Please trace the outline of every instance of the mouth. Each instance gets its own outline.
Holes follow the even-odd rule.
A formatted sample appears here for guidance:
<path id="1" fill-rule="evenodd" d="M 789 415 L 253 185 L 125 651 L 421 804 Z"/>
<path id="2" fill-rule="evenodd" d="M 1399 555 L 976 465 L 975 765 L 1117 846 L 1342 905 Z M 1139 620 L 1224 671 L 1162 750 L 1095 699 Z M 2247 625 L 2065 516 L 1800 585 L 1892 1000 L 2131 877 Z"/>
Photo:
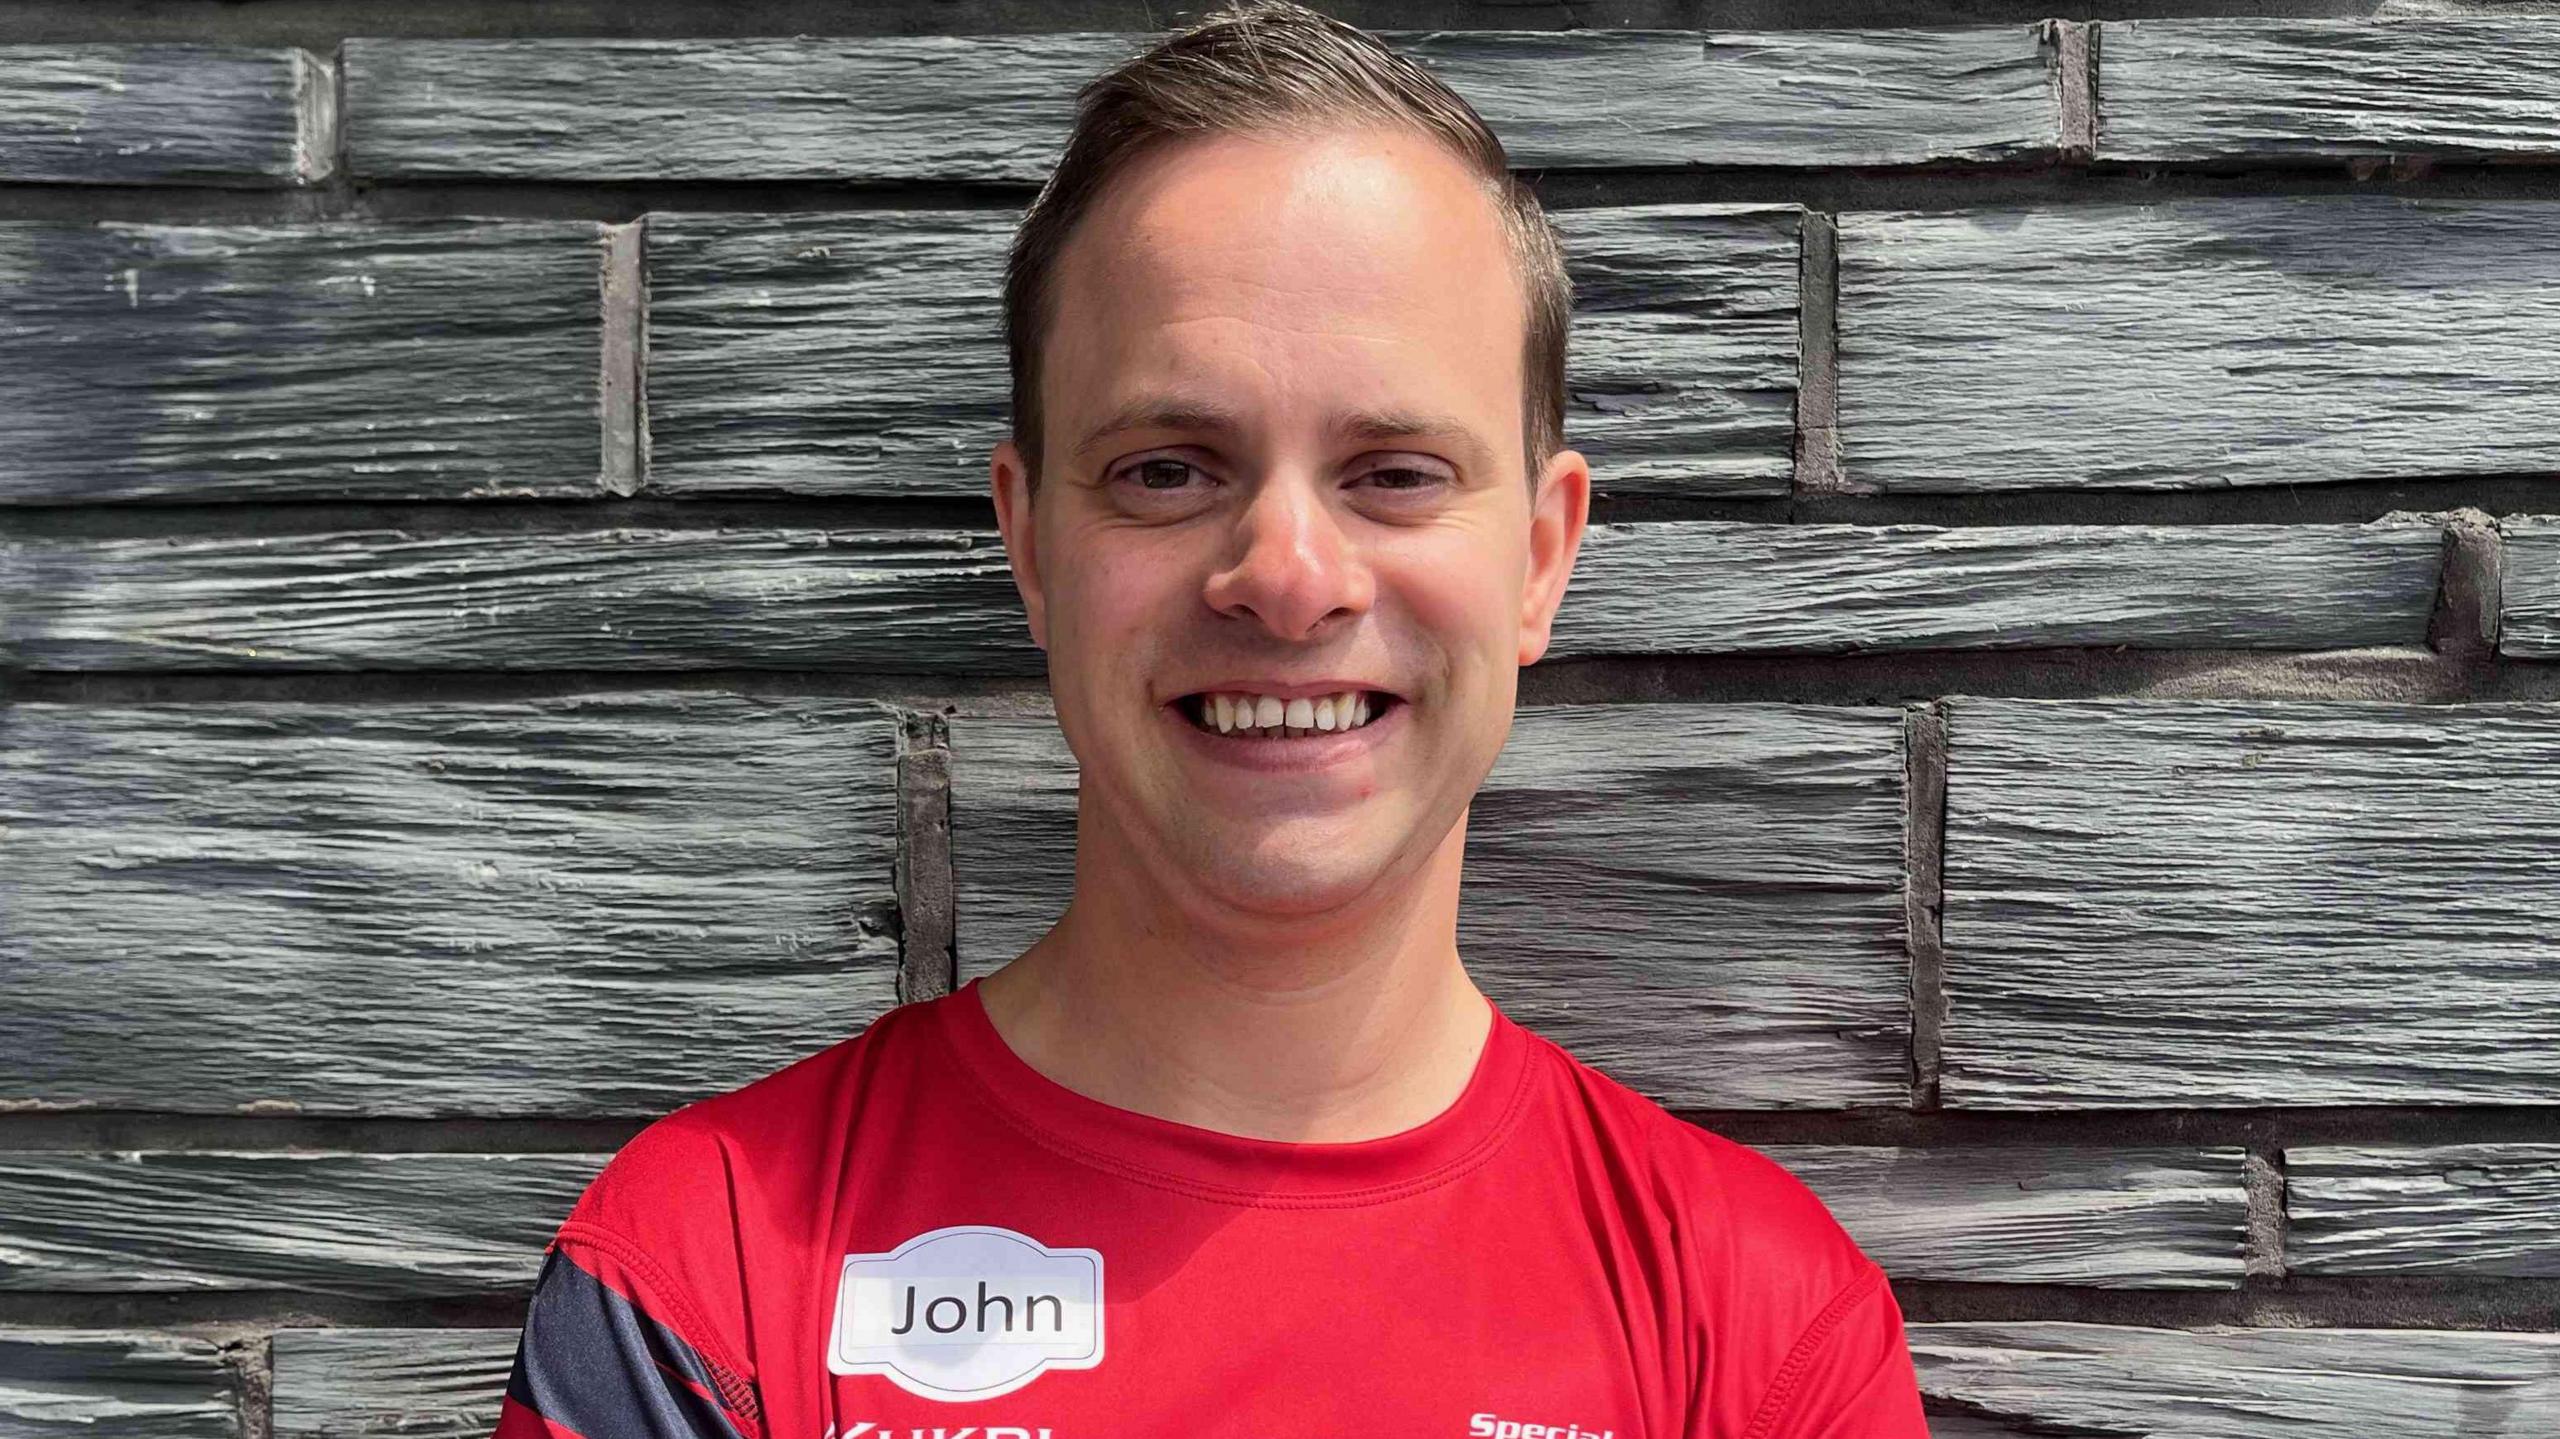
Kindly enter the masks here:
<path id="1" fill-rule="evenodd" d="M 1210 734 L 1234 738 L 1272 740 L 1295 739 L 1354 731 L 1373 725 L 1405 702 L 1389 692 L 1363 689 L 1349 689 L 1324 695 L 1287 697 L 1236 691 L 1204 691 L 1180 697 L 1173 705 L 1196 728 Z"/>

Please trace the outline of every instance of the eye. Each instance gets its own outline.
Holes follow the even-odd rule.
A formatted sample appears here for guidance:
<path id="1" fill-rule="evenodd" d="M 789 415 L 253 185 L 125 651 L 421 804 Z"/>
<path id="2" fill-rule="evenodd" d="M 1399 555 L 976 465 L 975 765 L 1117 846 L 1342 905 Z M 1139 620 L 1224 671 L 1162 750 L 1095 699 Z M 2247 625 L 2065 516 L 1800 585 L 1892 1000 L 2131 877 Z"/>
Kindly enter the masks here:
<path id="1" fill-rule="evenodd" d="M 1183 461 L 1168 457 L 1159 456 L 1141 460 L 1119 471 L 1121 477 L 1133 479 L 1140 488 L 1153 491 L 1169 491 L 1183 488 L 1188 477 L 1198 474 L 1196 468 Z"/>
<path id="2" fill-rule="evenodd" d="M 1416 491 L 1427 490 L 1448 483 L 1447 477 L 1434 470 L 1404 466 L 1387 466 L 1365 472 L 1360 478 L 1376 488 L 1392 491 Z"/>

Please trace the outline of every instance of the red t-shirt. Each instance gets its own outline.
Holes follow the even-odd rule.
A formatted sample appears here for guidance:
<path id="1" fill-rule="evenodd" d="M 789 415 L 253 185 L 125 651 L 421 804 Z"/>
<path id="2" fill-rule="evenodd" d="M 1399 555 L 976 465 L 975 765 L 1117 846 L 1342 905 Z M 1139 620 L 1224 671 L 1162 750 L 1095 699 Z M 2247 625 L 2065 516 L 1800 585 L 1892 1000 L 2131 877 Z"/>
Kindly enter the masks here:
<path id="1" fill-rule="evenodd" d="M 1499 1013 L 1462 1097 L 1435 1119 L 1391 1137 L 1304 1145 L 1238 1137 L 1116 1109 L 1050 1081 L 1012 1052 L 987 1017 L 974 982 L 949 997 L 892 1010 L 857 1036 L 735 1091 L 690 1105 L 636 1135 L 589 1186 L 547 1252 L 496 1435 L 502 1439 L 1121 1439 L 1125 1436 L 1377 1436 L 1388 1439 L 1636 1439 L 1640 1436 L 1926 1439 L 1899 1311 L 1883 1276 L 1800 1182 L 1757 1152 L 1678 1120 Z"/>

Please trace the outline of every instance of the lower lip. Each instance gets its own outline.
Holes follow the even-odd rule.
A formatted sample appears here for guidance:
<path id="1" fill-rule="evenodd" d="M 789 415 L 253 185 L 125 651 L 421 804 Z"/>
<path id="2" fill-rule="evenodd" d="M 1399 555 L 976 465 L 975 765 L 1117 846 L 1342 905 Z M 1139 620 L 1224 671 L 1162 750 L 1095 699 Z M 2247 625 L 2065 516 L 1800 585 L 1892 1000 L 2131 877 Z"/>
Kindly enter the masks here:
<path id="1" fill-rule="evenodd" d="M 1348 731 L 1314 732 L 1300 737 L 1254 738 L 1203 730 L 1185 715 L 1179 703 L 1162 706 L 1163 714 L 1186 735 L 1202 754 L 1220 763 L 1263 772 L 1299 772 L 1321 769 L 1370 752 L 1388 737 L 1388 730 L 1401 724 L 1407 704 L 1394 701 L 1365 725 Z"/>

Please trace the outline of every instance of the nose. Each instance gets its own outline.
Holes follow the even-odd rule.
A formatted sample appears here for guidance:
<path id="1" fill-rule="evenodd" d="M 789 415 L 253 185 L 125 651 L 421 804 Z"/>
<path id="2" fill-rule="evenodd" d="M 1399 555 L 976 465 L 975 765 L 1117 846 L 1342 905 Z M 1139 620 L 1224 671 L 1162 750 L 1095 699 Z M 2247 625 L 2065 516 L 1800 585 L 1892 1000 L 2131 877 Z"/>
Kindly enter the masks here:
<path id="1" fill-rule="evenodd" d="M 1374 597 L 1374 577 L 1340 515 L 1317 482 L 1275 477 L 1260 484 L 1250 503 L 1237 512 L 1230 551 L 1234 563 L 1212 573 L 1204 587 L 1204 600 L 1218 613 L 1255 622 L 1277 639 L 1310 640 L 1336 618 L 1366 612 Z"/>

